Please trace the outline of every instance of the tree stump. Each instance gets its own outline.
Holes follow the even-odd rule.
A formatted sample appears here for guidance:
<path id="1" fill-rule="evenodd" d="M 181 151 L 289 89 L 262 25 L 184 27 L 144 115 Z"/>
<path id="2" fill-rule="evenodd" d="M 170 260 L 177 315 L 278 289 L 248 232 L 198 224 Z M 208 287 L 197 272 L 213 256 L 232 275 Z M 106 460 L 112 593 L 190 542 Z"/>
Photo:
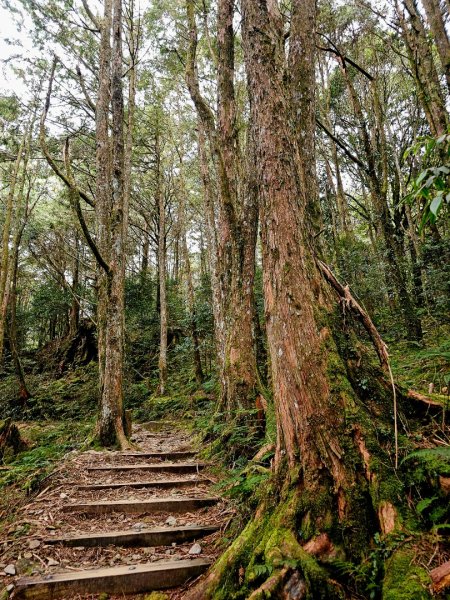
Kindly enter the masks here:
<path id="1" fill-rule="evenodd" d="M 26 444 L 22 439 L 18 427 L 14 424 L 10 418 L 0 421 L 0 459 L 3 460 L 8 457 L 13 456 L 26 448 Z"/>

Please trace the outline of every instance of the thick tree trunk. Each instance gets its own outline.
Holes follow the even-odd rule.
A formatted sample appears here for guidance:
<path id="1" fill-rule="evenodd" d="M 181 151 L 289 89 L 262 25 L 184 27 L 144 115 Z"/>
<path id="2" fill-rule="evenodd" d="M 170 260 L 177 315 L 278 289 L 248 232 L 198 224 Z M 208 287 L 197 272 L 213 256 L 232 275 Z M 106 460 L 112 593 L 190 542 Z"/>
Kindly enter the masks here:
<path id="1" fill-rule="evenodd" d="M 101 34 L 99 61 L 99 83 L 96 107 L 96 198 L 95 206 L 97 237 L 96 242 L 100 252 L 107 263 L 109 260 L 109 215 L 111 208 L 111 150 L 109 136 L 109 113 L 111 88 L 110 84 L 111 72 L 111 46 L 110 41 L 112 22 L 112 0 L 104 0 L 104 9 Z M 108 285 L 107 274 L 100 264 L 97 268 L 97 325 L 99 368 L 99 382 L 100 398 L 103 398 L 105 358 L 106 349 L 107 289 Z"/>
<path id="2" fill-rule="evenodd" d="M 124 181 L 125 164 L 124 157 L 124 109 L 122 79 L 122 0 L 114 0 L 112 25 L 113 47 L 111 73 L 112 138 L 111 140 L 112 160 L 109 184 L 107 188 L 110 212 L 101 215 L 102 223 L 108 221 L 108 242 L 109 269 L 106 280 L 104 316 L 104 338 L 104 362 L 99 429 L 99 437 L 102 444 L 108 446 L 118 443 L 122 449 L 127 448 L 129 444 L 126 438 L 123 425 L 123 383 L 124 349 L 124 225 L 125 196 Z"/>
<path id="3" fill-rule="evenodd" d="M 256 166 L 259 187 L 266 321 L 278 435 L 273 486 L 251 522 L 222 557 L 200 588 L 194 589 L 186 598 L 244 597 L 253 600 L 268 598 L 309 598 L 329 600 L 345 597 L 345 589 L 326 571 L 326 559 L 336 557 L 357 562 L 363 560 L 374 531 L 386 536 L 397 529 L 399 515 L 396 507 L 402 500 L 388 447 L 394 440 L 390 384 L 377 370 L 368 366 L 362 351 L 353 346 L 354 339 L 343 330 L 339 310 L 335 309 L 327 282 L 331 284 L 350 311 L 361 319 L 375 342 L 383 365 L 387 365 L 386 349 L 369 318 L 316 257 L 306 215 L 308 190 L 304 188 L 290 122 L 290 93 L 284 77 L 285 57 L 278 31 L 265 1 L 241 0 L 244 54 L 248 80 L 252 122 L 255 130 Z M 402 597 L 403 591 L 416 574 L 405 572 L 399 580 L 385 582 L 386 598 Z M 389 430 L 389 441 L 383 448 L 376 432 L 381 424 Z M 256 573 L 261 564 L 266 567 L 267 578 Z"/>

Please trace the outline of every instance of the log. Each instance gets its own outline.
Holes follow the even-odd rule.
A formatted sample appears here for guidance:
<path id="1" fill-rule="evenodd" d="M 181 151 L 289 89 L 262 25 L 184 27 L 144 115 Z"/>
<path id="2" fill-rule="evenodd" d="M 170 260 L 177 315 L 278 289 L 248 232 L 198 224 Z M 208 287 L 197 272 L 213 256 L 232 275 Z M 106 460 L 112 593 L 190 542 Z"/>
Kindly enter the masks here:
<path id="1" fill-rule="evenodd" d="M 136 594 L 175 587 L 186 583 L 189 579 L 196 578 L 209 568 L 210 561 L 203 559 L 194 559 L 168 562 L 114 567 L 66 573 L 53 574 L 38 578 L 25 577 L 18 580 L 14 597 L 18 600 L 46 600 L 66 597 L 73 598 L 80 594 L 113 594 L 121 597 L 126 594 Z"/>
<path id="2" fill-rule="evenodd" d="M 126 471 L 130 472 L 135 471 L 169 472 L 182 473 L 196 473 L 207 465 L 203 463 L 162 463 L 150 464 L 122 465 L 104 465 L 96 467 L 87 467 L 88 472 L 101 471 Z"/>
<path id="3" fill-rule="evenodd" d="M 112 512 L 117 512 L 138 514 L 159 512 L 172 513 L 178 513 L 189 512 L 198 509 L 216 504 L 219 499 L 214 497 L 206 497 L 204 498 L 161 498 L 143 501 L 128 500 L 95 502 L 71 504 L 68 504 L 63 507 L 63 512 L 80 512 L 86 514 L 100 514 Z"/>
<path id="4" fill-rule="evenodd" d="M 220 528 L 217 526 L 186 526 L 182 527 L 162 527 L 139 530 L 114 531 L 99 533 L 80 533 L 76 535 L 59 538 L 52 537 L 44 540 L 44 543 L 49 545 L 62 544 L 65 546 L 74 547 L 80 546 L 87 547 L 105 547 L 111 545 L 125 547 L 168 546 L 173 543 L 183 543 L 196 540 L 216 532 Z"/>
<path id="5" fill-rule="evenodd" d="M 211 483 L 209 479 L 201 478 L 199 479 L 166 480 L 141 481 L 124 483 L 110 483 L 86 485 L 78 485 L 77 488 L 81 490 L 94 490 L 111 489 L 138 488 L 177 488 L 189 486 L 204 485 Z"/>

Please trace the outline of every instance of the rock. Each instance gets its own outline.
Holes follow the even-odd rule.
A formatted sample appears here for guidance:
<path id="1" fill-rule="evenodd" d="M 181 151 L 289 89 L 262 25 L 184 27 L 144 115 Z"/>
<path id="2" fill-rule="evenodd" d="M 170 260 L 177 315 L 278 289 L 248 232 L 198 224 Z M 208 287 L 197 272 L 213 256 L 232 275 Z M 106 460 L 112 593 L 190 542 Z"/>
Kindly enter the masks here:
<path id="1" fill-rule="evenodd" d="M 61 493 L 60 496 L 61 499 L 67 499 L 68 497 L 68 495 L 64 493 Z"/>
<path id="2" fill-rule="evenodd" d="M 195 543 L 189 550 L 189 555 L 198 555 L 202 553 L 202 549 L 200 545 L 201 544 Z"/>
<path id="3" fill-rule="evenodd" d="M 32 558 L 33 554 L 30 552 L 25 552 L 24 554 L 24 558 L 28 560 Z"/>
<path id="4" fill-rule="evenodd" d="M 41 543 L 39 540 L 31 540 L 28 545 L 29 547 L 29 549 L 34 550 L 40 547 Z"/>
<path id="5" fill-rule="evenodd" d="M 154 555 L 156 551 L 156 548 L 154 547 L 146 547 L 142 549 L 142 550 L 145 555 Z"/>
<path id="6" fill-rule="evenodd" d="M 177 545 L 177 543 L 176 542 L 172 542 L 171 546 L 172 544 L 172 547 L 176 547 Z"/>
<path id="7" fill-rule="evenodd" d="M 16 575 L 16 570 L 15 565 L 11 564 L 9 564 L 4 568 L 4 572 L 8 575 Z"/>
<path id="8" fill-rule="evenodd" d="M 9 584 L 6 588 L 6 589 L 8 593 L 12 592 L 13 588 L 14 590 L 14 586 L 13 584 Z"/>
<path id="9" fill-rule="evenodd" d="M 134 560 L 140 560 L 141 556 L 138 554 L 133 554 L 131 558 Z"/>
<path id="10" fill-rule="evenodd" d="M 54 566 L 58 566 L 59 564 L 59 562 L 51 558 L 49 559 L 48 560 L 48 566 L 50 567 Z"/>
<path id="11" fill-rule="evenodd" d="M 165 552 L 166 555 L 171 555 L 172 551 L 171 549 L 167 549 Z"/>
<path id="12" fill-rule="evenodd" d="M 137 523 L 133 525 L 133 529 L 141 530 L 142 529 L 145 527 L 145 524 L 138 522 L 140 523 Z"/>
<path id="13" fill-rule="evenodd" d="M 171 526 L 175 526 L 177 523 L 177 519 L 174 517 L 172 516 L 170 516 L 166 519 L 165 524 Z"/>

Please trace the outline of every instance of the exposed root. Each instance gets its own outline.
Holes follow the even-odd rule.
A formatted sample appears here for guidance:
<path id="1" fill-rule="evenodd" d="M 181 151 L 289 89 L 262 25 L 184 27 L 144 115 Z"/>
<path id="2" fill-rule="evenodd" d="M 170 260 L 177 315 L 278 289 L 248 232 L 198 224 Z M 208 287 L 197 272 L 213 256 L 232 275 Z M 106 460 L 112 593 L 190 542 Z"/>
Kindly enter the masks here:
<path id="1" fill-rule="evenodd" d="M 448 561 L 436 568 L 431 571 L 430 574 L 433 584 L 433 590 L 438 593 L 442 591 L 446 588 L 450 587 L 450 561 Z"/>

